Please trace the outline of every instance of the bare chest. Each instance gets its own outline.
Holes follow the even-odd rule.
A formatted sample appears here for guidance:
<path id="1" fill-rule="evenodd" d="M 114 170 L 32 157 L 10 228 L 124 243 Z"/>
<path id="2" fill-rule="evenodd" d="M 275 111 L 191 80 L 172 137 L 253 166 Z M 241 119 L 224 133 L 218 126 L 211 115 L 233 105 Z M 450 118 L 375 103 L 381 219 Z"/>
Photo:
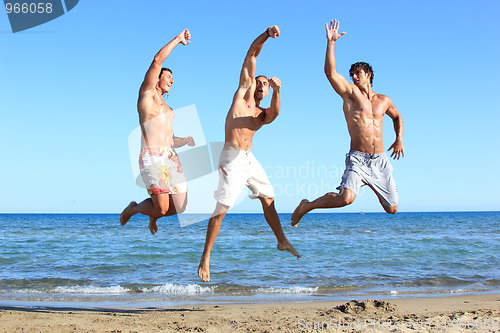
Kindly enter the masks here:
<path id="1" fill-rule="evenodd" d="M 350 120 L 356 122 L 371 122 L 382 119 L 385 114 L 386 109 L 382 102 L 379 99 L 375 98 L 370 101 L 368 98 L 362 98 L 356 101 L 352 101 L 346 105 L 345 105 L 344 109 L 345 115 L 348 121 Z"/>
<path id="2" fill-rule="evenodd" d="M 257 107 L 253 106 L 246 106 L 244 107 L 234 108 L 229 111 L 226 121 L 230 127 L 245 129 L 253 131 L 257 130 L 262 126 L 264 113 Z"/>
<path id="3" fill-rule="evenodd" d="M 138 109 L 141 120 L 141 122 L 146 122 L 151 120 L 156 119 L 156 122 L 161 122 L 163 123 L 168 122 L 172 122 L 175 115 L 174 111 L 168 106 L 160 96 L 155 95 L 151 96 L 145 97 L 139 100 L 138 105 Z"/>

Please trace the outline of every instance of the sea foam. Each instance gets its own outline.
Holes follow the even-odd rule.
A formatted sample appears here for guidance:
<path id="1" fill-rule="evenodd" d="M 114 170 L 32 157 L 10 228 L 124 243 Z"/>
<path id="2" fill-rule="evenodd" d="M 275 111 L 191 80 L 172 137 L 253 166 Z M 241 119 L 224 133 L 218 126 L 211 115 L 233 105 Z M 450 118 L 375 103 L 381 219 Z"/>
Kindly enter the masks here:
<path id="1" fill-rule="evenodd" d="M 213 293 L 216 287 L 204 287 L 197 284 L 182 285 L 178 284 L 168 283 L 163 285 L 150 288 L 146 288 L 142 289 L 144 293 L 145 292 L 167 294 L 192 294 L 209 293 Z"/>
<path id="2" fill-rule="evenodd" d="M 270 294 L 310 294 L 315 293 L 318 291 L 318 287 L 310 287 L 292 286 L 294 287 L 284 288 L 259 288 L 255 291 L 259 293 Z"/>

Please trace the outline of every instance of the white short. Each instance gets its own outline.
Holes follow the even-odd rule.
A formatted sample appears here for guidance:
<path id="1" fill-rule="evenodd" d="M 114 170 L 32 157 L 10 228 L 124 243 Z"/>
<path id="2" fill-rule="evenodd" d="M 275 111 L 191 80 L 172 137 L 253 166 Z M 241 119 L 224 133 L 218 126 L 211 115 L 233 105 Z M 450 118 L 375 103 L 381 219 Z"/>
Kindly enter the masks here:
<path id="1" fill-rule="evenodd" d="M 218 169 L 219 173 L 219 182 L 217 191 L 214 194 L 215 199 L 221 204 L 230 207 L 234 205 L 245 185 L 252 191 L 250 198 L 255 199 L 259 197 L 264 198 L 270 198 L 274 197 L 274 191 L 264 170 L 251 151 L 237 150 L 223 150 L 220 157 Z"/>

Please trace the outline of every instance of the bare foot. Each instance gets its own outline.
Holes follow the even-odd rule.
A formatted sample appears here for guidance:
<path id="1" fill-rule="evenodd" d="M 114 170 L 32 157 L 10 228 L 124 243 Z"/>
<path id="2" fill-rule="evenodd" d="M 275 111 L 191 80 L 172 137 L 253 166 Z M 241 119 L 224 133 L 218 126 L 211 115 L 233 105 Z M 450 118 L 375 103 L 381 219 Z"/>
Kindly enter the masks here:
<path id="1" fill-rule="evenodd" d="M 300 202 L 300 203 L 294 211 L 291 217 L 292 223 L 291 221 L 291 225 L 294 227 L 297 227 L 301 219 L 305 214 L 306 212 L 304 206 L 305 204 L 309 203 L 309 201 L 305 199 Z"/>
<path id="2" fill-rule="evenodd" d="M 158 227 L 156 223 L 157 219 L 155 218 L 149 217 L 150 222 L 148 227 L 150 231 L 154 236 L 158 231 Z"/>
<path id="3" fill-rule="evenodd" d="M 132 212 L 132 208 L 136 206 L 138 204 L 134 201 L 132 201 L 123 211 L 120 216 L 120 221 L 121 225 L 125 225 L 129 220 L 134 213 Z"/>
<path id="4" fill-rule="evenodd" d="M 201 279 L 205 282 L 209 282 L 210 281 L 209 262 L 208 260 L 205 260 L 202 258 L 199 265 L 198 270 L 198 274 Z"/>
<path id="5" fill-rule="evenodd" d="M 302 257 L 301 256 L 294 248 L 288 240 L 285 241 L 287 242 L 280 243 L 279 242 L 277 246 L 278 250 L 283 251 L 288 251 L 294 255 L 298 258 Z"/>

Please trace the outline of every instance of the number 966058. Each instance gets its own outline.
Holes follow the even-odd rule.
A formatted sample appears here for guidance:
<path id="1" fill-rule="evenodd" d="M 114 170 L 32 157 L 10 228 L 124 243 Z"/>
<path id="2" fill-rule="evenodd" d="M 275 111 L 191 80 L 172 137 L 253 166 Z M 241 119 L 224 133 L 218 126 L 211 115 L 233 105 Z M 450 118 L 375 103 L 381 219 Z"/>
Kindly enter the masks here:
<path id="1" fill-rule="evenodd" d="M 14 13 L 15 14 L 42 14 L 46 13 L 48 14 L 52 13 L 53 9 L 52 7 L 52 3 L 5 3 L 5 7 L 8 14 Z"/>

